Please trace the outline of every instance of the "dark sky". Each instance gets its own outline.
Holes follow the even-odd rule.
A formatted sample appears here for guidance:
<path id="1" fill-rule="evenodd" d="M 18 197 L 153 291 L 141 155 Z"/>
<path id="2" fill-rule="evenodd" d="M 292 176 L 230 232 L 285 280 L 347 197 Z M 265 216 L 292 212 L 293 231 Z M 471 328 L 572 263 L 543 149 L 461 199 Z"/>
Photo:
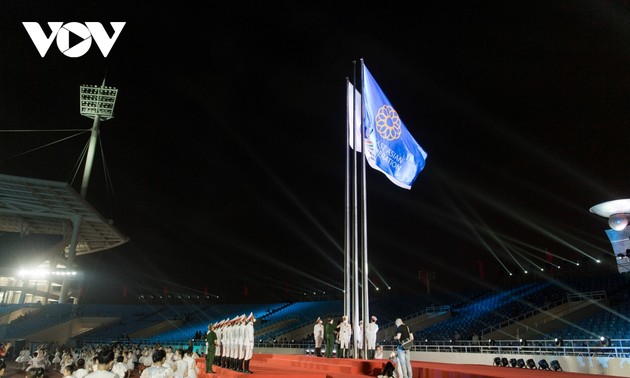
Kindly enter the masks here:
<path id="1" fill-rule="evenodd" d="M 368 245 L 371 279 L 381 288 L 384 282 L 407 289 L 422 290 L 417 271 L 436 271 L 434 285 L 465 284 L 480 279 L 480 262 L 486 279 L 543 267 L 549 269 L 547 249 L 560 266 L 613 253 L 605 234 L 606 220 L 588 212 L 591 205 L 628 196 L 627 141 L 630 115 L 630 6 L 626 1 L 424 2 L 387 2 L 369 6 L 364 2 L 210 2 L 202 6 L 173 2 L 161 5 L 143 1 L 113 3 L 4 0 L 0 4 L 0 130 L 0 173 L 70 182 L 79 192 L 83 168 L 76 169 L 89 135 L 51 130 L 89 130 L 93 121 L 79 114 L 79 85 L 106 83 L 119 89 L 114 118 L 101 124 L 100 144 L 86 199 L 131 240 L 124 246 L 76 259 L 87 275 L 83 284 L 87 300 L 120 299 L 125 289 L 130 297 L 142 293 L 209 293 L 238 301 L 277 300 L 312 289 L 338 293 L 343 281 L 346 77 L 354 80 L 354 61 L 363 60 L 413 136 L 428 153 L 426 166 L 409 191 L 398 187 L 369 167 L 367 171 Z M 55 42 L 42 59 L 23 26 L 21 22 L 127 22 L 106 59 L 94 43 L 85 55 L 73 59 L 62 54 Z M 39 130 L 26 134 L 5 130 Z"/>

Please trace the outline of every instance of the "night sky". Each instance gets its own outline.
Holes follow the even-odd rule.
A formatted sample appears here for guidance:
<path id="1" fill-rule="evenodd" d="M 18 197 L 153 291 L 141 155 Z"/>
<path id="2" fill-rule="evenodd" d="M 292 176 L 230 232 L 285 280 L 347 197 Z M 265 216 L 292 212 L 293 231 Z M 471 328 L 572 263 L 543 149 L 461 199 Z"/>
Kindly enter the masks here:
<path id="1" fill-rule="evenodd" d="M 227 301 L 279 301 L 312 290 L 338 294 L 343 284 L 344 213 L 346 150 L 346 79 L 357 81 L 362 58 L 410 132 L 428 154 L 426 165 L 409 191 L 395 186 L 381 173 L 367 167 L 368 249 L 371 281 L 381 289 L 424 291 L 418 271 L 436 272 L 435 287 L 523 275 L 523 271 L 564 269 L 612 254 L 605 219 L 588 212 L 597 203 L 628 197 L 627 141 L 630 116 L 630 4 L 621 1 L 433 2 L 388 2 L 369 6 L 364 2 L 211 2 L 201 7 L 181 3 L 129 2 L 112 3 L 3 0 L 0 7 L 0 173 L 68 182 L 79 192 L 83 170 L 78 164 L 89 137 L 92 120 L 79 115 L 79 86 L 107 84 L 119 89 L 114 118 L 101 123 L 100 141 L 86 199 L 131 240 L 126 245 L 76 259 L 86 278 L 81 285 L 85 301 L 123 301 L 140 294 L 209 293 Z M 101 22 L 111 34 L 110 22 L 127 22 L 106 58 L 94 43 L 82 57 L 66 57 L 54 42 L 42 59 L 21 22 L 37 21 L 48 34 L 46 22 Z"/>

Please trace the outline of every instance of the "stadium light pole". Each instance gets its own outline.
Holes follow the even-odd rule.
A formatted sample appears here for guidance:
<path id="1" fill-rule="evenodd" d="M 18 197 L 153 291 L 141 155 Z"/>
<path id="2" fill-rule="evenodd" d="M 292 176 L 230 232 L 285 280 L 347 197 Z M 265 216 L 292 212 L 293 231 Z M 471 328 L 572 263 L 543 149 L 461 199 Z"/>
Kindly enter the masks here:
<path id="1" fill-rule="evenodd" d="M 93 123 L 88 151 L 86 160 L 81 189 L 81 197 L 86 198 L 87 189 L 93 162 L 94 155 L 99 132 L 100 121 L 104 121 L 113 118 L 113 113 L 118 89 L 105 86 L 105 80 L 104 78 L 101 86 L 82 85 L 80 88 L 80 114 L 86 117 L 93 119 Z"/>
<path id="2" fill-rule="evenodd" d="M 91 131 L 91 136 L 86 159 L 80 194 L 85 200 L 99 133 L 100 122 L 113 118 L 114 107 L 117 95 L 117 89 L 112 87 L 105 86 L 105 77 L 100 87 L 95 85 L 84 85 L 80 86 L 80 114 L 86 117 L 93 119 L 93 125 Z M 82 215 L 77 215 L 72 218 L 73 230 L 71 242 L 68 250 L 67 265 L 67 269 L 73 269 L 79 230 L 82 222 Z M 59 303 L 65 303 L 67 299 L 70 281 L 64 278 L 59 297 Z M 74 301 L 78 301 L 78 296 Z"/>

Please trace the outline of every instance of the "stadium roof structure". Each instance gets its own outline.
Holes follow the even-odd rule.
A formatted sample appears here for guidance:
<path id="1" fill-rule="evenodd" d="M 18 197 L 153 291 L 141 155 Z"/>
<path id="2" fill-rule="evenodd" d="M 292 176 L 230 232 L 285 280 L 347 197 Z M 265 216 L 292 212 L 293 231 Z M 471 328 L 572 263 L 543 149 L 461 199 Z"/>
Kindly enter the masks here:
<path id="1" fill-rule="evenodd" d="M 115 228 L 110 220 L 105 219 L 82 197 L 68 183 L 0 174 L 0 231 L 18 233 L 25 235 L 32 234 L 59 235 L 63 236 L 64 240 L 70 240 L 75 224 L 79 225 L 76 236 L 77 244 L 75 250 L 76 255 L 82 255 L 107 250 L 126 243 L 129 239 Z"/>

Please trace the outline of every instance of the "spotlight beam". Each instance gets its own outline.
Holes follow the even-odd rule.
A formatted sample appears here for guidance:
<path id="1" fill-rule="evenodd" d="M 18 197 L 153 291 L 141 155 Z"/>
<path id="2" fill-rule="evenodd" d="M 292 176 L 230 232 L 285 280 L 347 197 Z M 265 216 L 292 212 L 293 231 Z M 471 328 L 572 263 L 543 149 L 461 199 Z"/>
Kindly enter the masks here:
<path id="1" fill-rule="evenodd" d="M 476 238 L 482 245 L 499 263 L 508 274 L 512 274 L 503 262 L 499 259 L 497 255 L 481 235 L 473 225 L 464 215 L 460 209 L 458 208 L 451 202 L 453 210 L 456 211 L 462 220 L 463 223 L 469 228 Z M 469 207 L 471 206 L 466 206 L 473 214 L 487 229 L 488 227 L 474 211 Z"/>

